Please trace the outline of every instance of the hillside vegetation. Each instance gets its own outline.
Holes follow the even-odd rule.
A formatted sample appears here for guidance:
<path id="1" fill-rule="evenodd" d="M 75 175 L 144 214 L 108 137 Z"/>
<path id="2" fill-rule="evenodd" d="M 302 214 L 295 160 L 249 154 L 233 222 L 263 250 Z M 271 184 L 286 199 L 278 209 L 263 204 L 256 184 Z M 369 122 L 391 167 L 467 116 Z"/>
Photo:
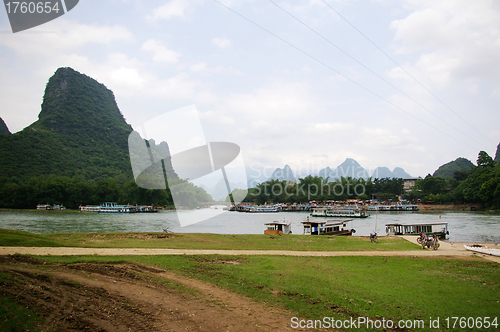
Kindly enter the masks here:
<path id="1" fill-rule="evenodd" d="M 100 204 L 106 201 L 117 201 L 122 203 L 166 205 L 173 203 L 168 190 L 148 190 L 139 188 L 134 182 L 129 155 L 128 138 L 133 129 L 126 121 L 118 108 L 113 92 L 95 80 L 70 68 L 59 68 L 47 83 L 38 120 L 19 132 L 10 135 L 8 131 L 0 136 L 0 207 L 15 208 L 35 208 L 37 204 L 62 204 L 71 208 L 76 208 L 81 204 Z M 190 198 L 188 206 L 196 206 L 198 201 L 207 201 L 211 200 L 204 190 L 187 184 L 186 189 Z M 169 159 L 165 159 L 165 173 L 175 174 Z M 164 149 L 168 150 L 166 143 L 162 143 Z"/>

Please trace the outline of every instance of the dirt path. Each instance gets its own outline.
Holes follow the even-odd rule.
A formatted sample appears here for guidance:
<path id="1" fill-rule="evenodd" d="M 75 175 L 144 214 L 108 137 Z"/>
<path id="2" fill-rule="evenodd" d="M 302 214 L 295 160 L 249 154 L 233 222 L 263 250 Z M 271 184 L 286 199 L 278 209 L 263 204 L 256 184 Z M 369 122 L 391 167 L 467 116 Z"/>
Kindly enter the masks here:
<path id="1" fill-rule="evenodd" d="M 235 294 L 204 282 L 157 269 L 130 264 L 119 265 L 90 263 L 78 264 L 49 264 L 29 257 L 17 256 L 1 256 L 0 261 L 0 272 L 9 276 L 7 281 L 0 282 L 0 296 L 7 296 L 26 307 L 35 308 L 44 319 L 41 325 L 42 331 L 150 331 L 292 331 L 290 325 L 292 314 L 283 309 L 271 307 L 257 303 L 243 296 Z M 153 278 L 181 283 L 194 291 L 187 291 L 183 288 L 162 285 Z"/>
<path id="2" fill-rule="evenodd" d="M 426 249 L 420 249 L 408 251 L 295 251 L 273 250 L 216 250 L 194 249 L 164 249 L 142 248 L 87 248 L 65 247 L 0 247 L 0 255 L 11 255 L 15 254 L 36 255 L 99 255 L 108 256 L 131 255 L 267 255 L 300 256 L 402 256 L 425 257 L 444 257 L 467 258 L 473 256 L 480 257 L 500 263 L 500 257 L 496 257 L 487 255 L 475 254 L 468 251 L 463 247 L 463 243 L 457 243 L 441 241 L 439 249 L 435 251 Z M 416 237 L 407 236 L 402 237 L 411 242 L 416 243 Z"/>

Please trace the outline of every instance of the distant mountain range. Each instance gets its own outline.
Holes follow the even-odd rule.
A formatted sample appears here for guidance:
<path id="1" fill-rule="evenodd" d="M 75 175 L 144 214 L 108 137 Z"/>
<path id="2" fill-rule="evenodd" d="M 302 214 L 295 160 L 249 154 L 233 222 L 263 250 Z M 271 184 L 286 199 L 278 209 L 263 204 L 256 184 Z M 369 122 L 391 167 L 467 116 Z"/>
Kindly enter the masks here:
<path id="1" fill-rule="evenodd" d="M 275 180 L 284 181 L 282 180 L 288 181 L 292 181 L 296 180 L 295 176 L 292 170 L 289 165 L 285 165 L 283 169 L 279 168 L 276 169 L 273 173 L 269 179 L 270 180 Z"/>
<path id="2" fill-rule="evenodd" d="M 318 173 L 310 172 L 308 173 L 302 172 L 298 176 L 289 165 L 286 165 L 282 168 L 276 168 L 270 176 L 266 176 L 266 172 L 254 169 L 247 171 L 248 181 L 248 187 L 254 187 L 258 184 L 268 180 L 293 181 L 308 175 L 319 176 L 324 178 L 331 182 L 342 177 L 362 178 L 366 179 L 370 177 L 373 178 L 412 178 L 412 176 L 406 172 L 400 166 L 391 171 L 388 167 L 377 167 L 374 171 L 369 171 L 364 168 L 355 160 L 351 158 L 347 158 L 344 162 L 335 168 L 328 167 L 321 169 Z"/>

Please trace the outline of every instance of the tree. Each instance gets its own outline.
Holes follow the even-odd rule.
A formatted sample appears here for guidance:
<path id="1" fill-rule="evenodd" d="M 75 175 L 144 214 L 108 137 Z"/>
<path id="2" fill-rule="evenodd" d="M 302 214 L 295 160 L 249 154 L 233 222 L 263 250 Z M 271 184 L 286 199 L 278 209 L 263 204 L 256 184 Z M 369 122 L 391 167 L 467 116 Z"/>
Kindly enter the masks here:
<path id="1" fill-rule="evenodd" d="M 491 157 L 484 151 L 480 151 L 478 157 L 477 161 L 477 165 L 480 167 L 493 167 L 495 164 L 495 162 L 492 157 Z"/>

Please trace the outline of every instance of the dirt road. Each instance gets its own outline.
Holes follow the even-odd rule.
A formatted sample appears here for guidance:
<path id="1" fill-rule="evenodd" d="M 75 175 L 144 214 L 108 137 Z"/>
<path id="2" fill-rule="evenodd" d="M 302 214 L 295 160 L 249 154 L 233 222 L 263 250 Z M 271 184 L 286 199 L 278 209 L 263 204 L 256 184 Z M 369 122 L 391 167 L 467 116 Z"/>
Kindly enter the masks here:
<path id="1" fill-rule="evenodd" d="M 467 251 L 463 246 L 464 243 L 457 243 L 441 241 L 439 249 L 435 251 L 418 249 L 409 251 L 295 251 L 273 250 L 216 250 L 194 249 L 164 249 L 142 248 L 86 248 L 64 247 L 0 247 L 0 255 L 11 255 L 15 254 L 36 255 L 97 255 L 108 256 L 131 255 L 267 255 L 300 256 L 401 256 L 424 257 L 445 257 L 466 258 L 472 256 L 479 256 L 500 263 L 500 257 L 476 254 Z M 406 236 L 402 238 L 417 244 L 416 237 Z"/>
<path id="2" fill-rule="evenodd" d="M 219 288 L 211 284 L 153 268 L 128 264 L 99 264 L 95 263 L 73 264 L 50 264 L 25 256 L 0 256 L 0 272 L 4 280 L 0 283 L 0 297 L 6 296 L 25 307 L 34 308 L 43 319 L 39 327 L 44 331 L 190 331 L 291 331 L 291 313 L 283 309 L 271 307 L 257 303 L 245 297 Z"/>

